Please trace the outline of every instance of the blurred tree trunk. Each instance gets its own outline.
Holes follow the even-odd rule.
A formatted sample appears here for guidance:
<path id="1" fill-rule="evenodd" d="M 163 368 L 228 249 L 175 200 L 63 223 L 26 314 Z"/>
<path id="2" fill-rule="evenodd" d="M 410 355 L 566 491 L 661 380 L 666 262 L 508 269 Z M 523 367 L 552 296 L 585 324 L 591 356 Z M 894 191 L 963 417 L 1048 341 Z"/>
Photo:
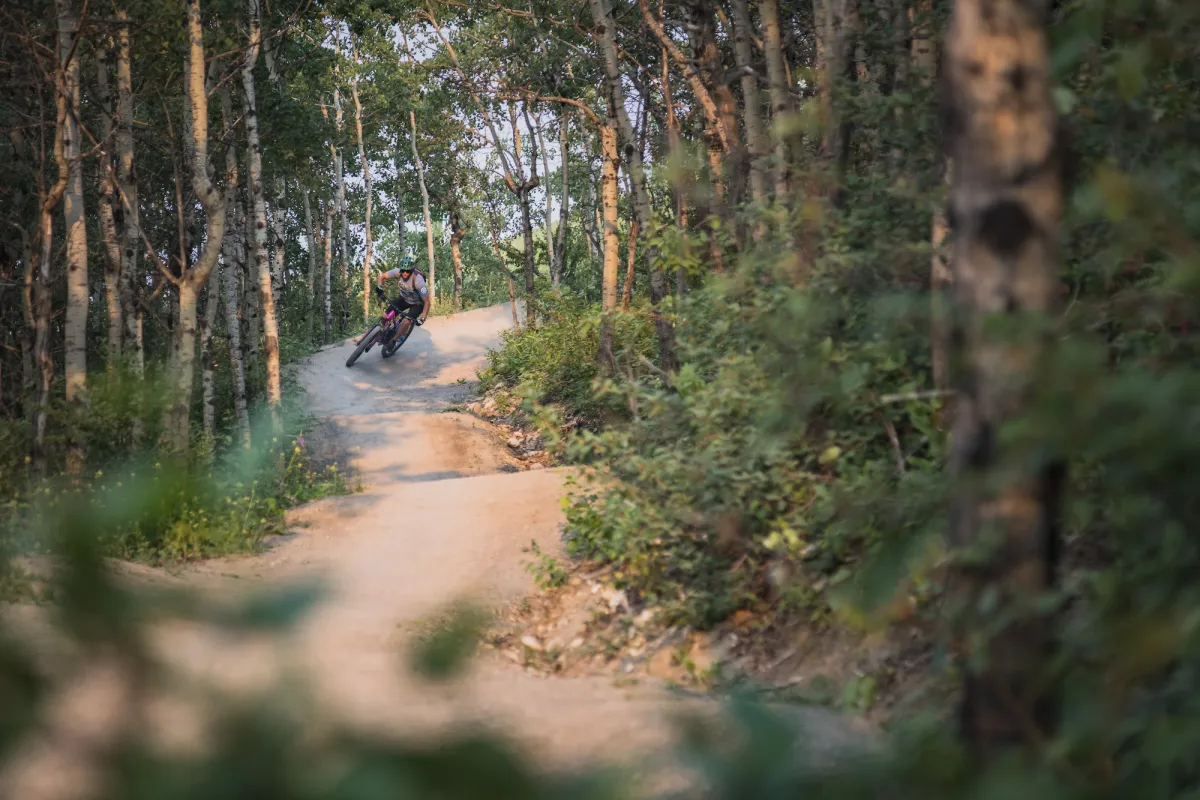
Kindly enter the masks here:
<path id="1" fill-rule="evenodd" d="M 459 191 L 459 169 L 457 148 L 452 146 L 450 156 L 450 183 L 448 193 L 451 256 L 454 275 L 452 302 L 452 310 L 456 313 L 462 310 L 462 300 L 463 274 L 461 252 L 461 243 L 470 229 L 470 225 L 464 219 L 461 213 Z"/>
<path id="2" fill-rule="evenodd" d="M 305 219 L 305 230 L 309 264 L 308 268 L 306 290 L 307 307 L 306 320 L 306 340 L 312 341 L 313 319 L 316 313 L 315 301 L 317 294 L 316 289 L 318 257 L 317 252 L 317 238 L 315 225 L 312 212 L 311 193 L 307 184 L 302 184 L 303 199 Z"/>
<path id="3" fill-rule="evenodd" d="M 615 108 L 615 116 L 627 160 L 626 164 L 633 187 L 633 204 L 640 226 L 647 236 L 653 237 L 653 222 L 639 140 L 635 134 L 624 105 L 624 94 L 617 56 L 613 24 L 607 0 L 589 0 L 603 59 L 609 99 Z M 678 368 L 674 331 L 669 320 L 662 314 L 655 315 L 661 369 L 671 372 Z M 644 248 L 645 259 L 650 279 L 650 291 L 652 303 L 657 306 L 666 298 L 668 291 L 657 246 L 651 245 Z M 642 0 L 643 15 L 653 20 Z"/>
<path id="4" fill-rule="evenodd" d="M 551 263 L 551 275 L 552 285 L 557 288 L 562 278 L 565 267 L 570 206 L 569 171 L 569 128 L 570 118 L 566 110 L 559 113 L 559 132 L 561 159 L 561 183 L 559 217 L 555 241 L 555 247 Z"/>
<path id="5" fill-rule="evenodd" d="M 944 204 L 937 203 L 933 206 L 930 235 L 931 258 L 930 271 L 931 297 L 931 342 L 933 383 L 935 388 L 944 390 L 950 387 L 949 365 L 950 325 L 947 306 L 953 286 L 953 274 L 950 266 L 947 242 L 949 227 Z M 916 4 L 911 47 L 913 70 L 926 87 L 931 85 L 936 73 L 936 48 L 931 34 L 933 23 L 933 0 L 919 0 Z M 948 182 L 950 177 L 950 162 L 944 158 L 938 182 Z"/>
<path id="6" fill-rule="evenodd" d="M 787 204 L 790 198 L 788 146 L 782 123 L 792 107 L 783 53 L 777 0 L 762 0 L 758 3 L 763 33 L 764 52 L 770 89 L 771 109 L 771 122 L 775 151 L 774 187 L 776 202 Z"/>
<path id="7" fill-rule="evenodd" d="M 552 194 L 548 183 L 545 192 L 545 216 L 544 225 L 548 259 L 548 263 L 550 268 L 552 287 L 557 288 L 557 280 L 555 276 L 553 266 L 555 262 L 555 246 L 552 215 Z M 538 146 L 541 152 L 541 158 L 545 177 L 549 182 L 550 174 L 547 150 L 542 129 L 542 120 L 540 114 L 534 114 L 533 117 Z"/>
<path id="8" fill-rule="evenodd" d="M 277 430 L 280 426 L 281 384 L 278 327 L 275 304 L 275 295 L 267 246 L 267 221 L 254 70 L 261 48 L 261 24 L 258 0 L 248 0 L 249 43 L 243 58 L 241 73 L 244 99 L 244 121 L 247 139 L 248 189 L 253 216 L 253 264 L 262 311 L 263 351 L 265 357 L 267 399 L 273 425 Z"/>
<path id="9" fill-rule="evenodd" d="M 228 89 L 222 88 L 219 94 L 222 117 L 222 137 L 224 141 L 227 186 L 235 187 L 226 194 L 229 200 L 226 213 L 231 223 L 222 248 L 224 264 L 220 276 L 224 298 L 226 333 L 228 343 L 233 401 L 238 434 L 244 447 L 250 448 L 251 439 L 245 375 L 246 370 L 241 331 L 241 319 L 239 297 L 239 286 L 245 260 L 245 250 L 242 232 L 240 203 L 236 190 L 239 183 L 239 173 L 235 131 L 231 97 Z"/>
<path id="10" fill-rule="evenodd" d="M 54 251 L 53 214 L 65 192 L 69 176 L 69 166 L 66 156 L 65 140 L 67 107 L 64 78 L 65 72 L 60 62 L 56 71 L 54 87 L 55 109 L 53 156 L 57 171 L 56 183 L 47 190 L 40 177 L 45 165 L 39 165 L 39 222 L 30 253 L 36 257 L 36 267 L 29 271 L 38 277 L 32 288 L 32 308 L 35 328 L 33 354 L 38 374 L 38 384 L 34 416 L 34 439 L 32 457 L 34 469 L 41 475 L 47 471 L 45 443 L 50 397 L 54 379 L 54 368 L 50 343 L 51 333 L 53 258 Z M 44 124 L 44 112 L 39 97 L 39 109 Z"/>
<path id="11" fill-rule="evenodd" d="M 742 72 L 743 112 L 749 156 L 749 181 L 752 199 L 756 204 L 765 205 L 767 199 L 764 161 L 768 151 L 761 111 L 761 102 L 758 89 L 758 77 L 753 70 L 752 43 L 753 30 L 749 11 L 748 0 L 731 0 L 734 40 L 738 69 Z"/>
<path id="12" fill-rule="evenodd" d="M 339 299 L 339 316 L 343 326 L 349 322 L 348 306 L 349 290 L 349 241 L 350 231 L 347 204 L 343 154 L 339 146 L 335 155 L 335 168 L 338 182 L 337 197 L 340 226 L 340 258 L 339 273 L 341 281 L 341 295 Z M 343 127 L 343 111 L 340 98 L 340 91 L 335 86 L 334 95 L 335 120 L 337 132 L 340 140 Z"/>
<path id="13" fill-rule="evenodd" d="M 515 104 L 509 100 L 508 109 L 513 134 L 514 166 L 518 180 L 515 193 L 520 205 L 522 218 L 523 256 L 526 308 L 526 325 L 532 327 L 535 321 L 536 266 L 534 256 L 532 213 L 532 190 L 538 186 L 536 139 L 533 135 L 532 124 L 527 123 L 530 133 L 530 144 L 533 150 L 530 162 L 530 176 L 526 177 L 522 159 L 523 145 Z M 527 104 L 524 109 L 527 116 Z"/>
<path id="14" fill-rule="evenodd" d="M 365 201 L 365 253 L 363 263 L 363 298 L 364 324 L 370 321 L 370 301 L 372 281 L 371 269 L 373 254 L 373 244 L 371 228 L 372 201 L 373 197 L 371 171 L 366 155 L 363 138 L 362 109 L 358 87 L 357 75 L 351 85 L 355 114 L 356 138 L 366 194 Z"/>
<path id="15" fill-rule="evenodd" d="M 398 246 L 402 256 L 407 253 L 406 238 L 405 188 L 399 167 L 395 160 L 395 149 L 392 154 L 392 161 L 393 169 L 396 174 L 396 219 Z M 397 133 L 397 150 L 400 144 L 399 133 Z"/>
<path id="16" fill-rule="evenodd" d="M 65 368 L 65 394 L 68 403 L 81 406 L 86 402 L 87 358 L 87 327 L 89 306 L 88 255 L 82 168 L 80 117 L 81 109 L 80 64 L 82 53 L 80 45 L 80 21 L 76 14 L 74 0 L 56 0 L 59 65 L 63 74 L 61 92 L 64 98 L 63 145 L 67 168 L 67 182 L 63 195 L 67 300 L 64 324 Z M 67 473 L 76 474 L 82 470 L 86 455 L 85 444 L 72 429 L 67 462 Z"/>
<path id="17" fill-rule="evenodd" d="M 954 166 L 950 199 L 956 224 L 954 246 L 956 351 L 952 359 L 957 397 L 949 468 L 958 481 L 950 518 L 953 546 L 974 556 L 956 569 L 963 607 L 955 642 L 964 681 L 960 721 L 964 738 L 986 757 L 1013 743 L 1039 747 L 1057 726 L 1058 697 L 1050 672 L 1054 646 L 1053 621 L 1038 604 L 1055 585 L 1064 466 L 1053 457 L 1008 443 L 1003 429 L 1032 410 L 1052 336 L 1049 329 L 1059 277 L 1062 188 L 1046 29 L 1048 4 L 1023 0 L 956 0 L 946 44 L 946 133 Z M 979 653 L 978 632 L 994 630 L 998 618 L 1006 622 Z"/>
<path id="18" fill-rule="evenodd" d="M 425 180 L 423 164 L 417 146 L 417 131 L 415 113 L 410 107 L 410 123 L 412 152 L 418 179 L 418 183 L 421 194 L 425 227 L 429 273 L 428 287 L 431 300 L 431 310 L 436 299 L 435 278 L 435 260 L 434 237 L 430 209 L 430 197 Z"/>
<path id="19" fill-rule="evenodd" d="M 603 243 L 602 298 L 602 311 L 605 315 L 600 327 L 599 363 L 608 369 L 615 369 L 615 358 L 613 350 L 613 329 L 612 314 L 616 311 L 619 268 L 619 238 L 618 234 L 619 216 L 619 189 L 618 172 L 620 164 L 620 154 L 618 146 L 616 111 L 610 98 L 607 104 L 608 110 L 606 123 L 600 126 L 602 167 L 601 174 L 601 201 L 603 212 L 602 239 Z M 635 252 L 636 244 L 630 241 L 631 254 Z"/>
<path id="20" fill-rule="evenodd" d="M 220 292 L 219 279 L 219 266 L 212 271 L 206 290 L 206 300 L 200 338 L 202 377 L 202 422 L 204 435 L 210 438 L 215 435 L 216 414 L 215 405 L 215 382 L 216 360 L 213 350 L 213 336 Z"/>
<path id="21" fill-rule="evenodd" d="M 102 113 L 101 133 L 105 144 L 97 169 L 99 187 L 98 220 L 104 248 L 105 260 L 104 272 L 105 298 L 108 319 L 107 336 L 106 368 L 113 369 L 122 355 L 124 325 L 122 313 L 121 280 L 122 254 L 116 220 L 120 202 L 117 194 L 116 173 L 108 143 L 114 138 L 114 107 L 109 77 L 112 40 L 105 37 L 96 49 L 95 58 L 97 73 L 97 97 Z"/>
<path id="22" fill-rule="evenodd" d="M 226 227 L 226 210 L 231 204 L 234 187 L 227 185 L 223 199 L 209 178 L 208 139 L 208 88 L 206 84 L 202 25 L 199 0 L 186 0 L 189 53 L 185 77 L 191 124 L 188 132 L 193 191 L 204 209 L 207 229 L 204 243 L 196 262 L 189 268 L 182 266 L 177 283 L 179 306 L 177 340 L 179 344 L 175 367 L 175 395 L 168 413 L 167 440 L 176 452 L 186 452 L 189 443 L 190 425 L 190 412 L 194 375 L 197 305 L 200 290 L 207 282 L 220 254 Z"/>
<path id="23" fill-rule="evenodd" d="M 450 237 L 451 255 L 454 272 L 454 282 L 452 302 L 452 308 L 456 313 L 462 309 L 463 270 L 461 252 L 461 243 L 469 230 L 469 224 L 464 221 L 460 211 L 457 199 L 454 199 L 450 212 L 451 239 Z"/>
<path id="24" fill-rule="evenodd" d="M 737 102 L 725 76 L 725 69 L 716 36 L 715 9 L 711 0 L 685 0 L 684 9 L 687 16 L 686 30 L 691 46 L 693 58 L 698 65 L 698 77 L 714 100 L 718 117 L 719 147 L 710 147 L 713 157 L 713 177 L 718 189 L 718 216 L 728 220 L 730 210 L 742 200 L 746 183 L 746 151 L 741 142 L 737 114 Z"/>
<path id="25" fill-rule="evenodd" d="M 121 294 L 125 329 L 123 338 L 126 350 L 132 352 L 134 367 L 140 375 L 144 369 L 144 353 L 142 347 L 142 277 L 138 271 L 138 254 L 141 247 L 140 211 L 138 189 L 134 174 L 134 151 L 133 130 L 135 112 L 132 81 L 131 45 L 127 10 L 119 7 L 115 13 L 120 24 L 117 30 L 116 68 L 117 106 L 115 144 L 117 156 L 117 183 L 122 202 L 121 247 Z"/>
<path id="26" fill-rule="evenodd" d="M 325 204 L 323 232 L 324 248 L 324 266 L 322 282 L 323 316 L 323 340 L 326 345 L 332 342 L 332 302 L 331 291 L 334 209 L 334 203 L 330 202 Z"/>
<path id="27" fill-rule="evenodd" d="M 270 206 L 270 217 L 272 240 L 272 266 L 271 270 L 272 288 L 276 308 L 279 309 L 281 293 L 287 283 L 286 257 L 286 181 L 277 175 L 275 179 L 275 197 Z"/>

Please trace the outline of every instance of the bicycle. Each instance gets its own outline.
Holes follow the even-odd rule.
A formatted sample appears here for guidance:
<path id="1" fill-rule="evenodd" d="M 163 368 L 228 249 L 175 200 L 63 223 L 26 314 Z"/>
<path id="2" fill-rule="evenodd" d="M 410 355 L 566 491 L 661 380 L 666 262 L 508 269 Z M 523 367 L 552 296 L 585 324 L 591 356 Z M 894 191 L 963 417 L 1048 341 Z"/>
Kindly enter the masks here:
<path id="1" fill-rule="evenodd" d="M 381 352 L 383 358 L 390 358 L 406 341 L 414 328 L 421 323 L 408 312 L 402 312 L 389 302 L 385 314 L 365 332 L 358 345 L 346 362 L 347 368 L 352 367 L 359 357 L 370 350 L 376 343 L 384 342 Z M 376 290 L 383 297 L 382 290 Z"/>

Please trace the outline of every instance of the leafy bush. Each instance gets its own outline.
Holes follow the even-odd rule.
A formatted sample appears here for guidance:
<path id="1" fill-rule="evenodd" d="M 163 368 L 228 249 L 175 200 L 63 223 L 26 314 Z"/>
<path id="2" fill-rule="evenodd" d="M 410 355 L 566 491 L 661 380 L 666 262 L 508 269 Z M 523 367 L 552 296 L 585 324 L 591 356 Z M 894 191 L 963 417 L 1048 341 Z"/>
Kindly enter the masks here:
<path id="1" fill-rule="evenodd" d="M 10 502 L 0 530 L 0 538 L 22 553 L 43 550 L 48 543 L 30 539 L 26 531 L 41 530 L 65 496 L 100 516 L 127 494 L 128 486 L 141 486 L 154 500 L 141 503 L 142 512 L 108 534 L 101 545 L 108 556 L 156 562 L 177 561 L 252 550 L 269 534 L 282 532 L 283 514 L 287 509 L 320 497 L 349 493 L 348 481 L 335 464 L 318 470 L 312 466 L 302 436 L 286 452 L 236 453 L 218 459 L 186 461 L 164 458 L 154 461 L 129 462 L 108 472 L 99 470 L 84 481 L 61 479 L 35 483 L 26 494 Z"/>
<path id="2" fill-rule="evenodd" d="M 569 509 L 570 547 L 575 554 L 614 562 L 623 585 L 665 606 L 680 622 L 706 626 L 773 593 L 766 574 L 771 565 L 809 576 L 808 586 L 842 580 L 865 547 L 876 544 L 877 513 L 895 523 L 897 510 L 846 507 L 849 497 L 920 483 L 919 472 L 938 463 L 932 408 L 928 403 L 881 405 L 879 395 L 918 389 L 924 377 L 919 340 L 912 332 L 865 324 L 864 318 L 879 318 L 872 306 L 844 315 L 834 297 L 782 288 L 764 290 L 752 265 L 745 274 L 689 294 L 677 329 L 683 366 L 667 383 L 657 376 L 603 383 L 604 395 L 634 411 L 629 422 L 598 432 L 583 432 L 566 442 L 565 451 L 572 459 L 597 465 L 597 471 L 586 473 Z M 918 527 L 928 504 L 918 504 L 911 526 Z"/>
<path id="3" fill-rule="evenodd" d="M 598 307 L 588 305 L 574 297 L 551 297 L 541 299 L 539 323 L 532 328 L 504 332 L 502 346 L 497 350 L 488 350 L 489 365 L 480 375 L 482 390 L 499 385 L 518 390 L 536 402 L 561 404 L 591 422 L 596 422 L 602 415 L 618 411 L 593 391 L 593 383 L 598 375 L 597 356 L 602 315 Z M 654 353 L 653 323 L 641 313 L 612 315 L 617 363 L 638 374 L 646 371 L 639 359 Z"/>

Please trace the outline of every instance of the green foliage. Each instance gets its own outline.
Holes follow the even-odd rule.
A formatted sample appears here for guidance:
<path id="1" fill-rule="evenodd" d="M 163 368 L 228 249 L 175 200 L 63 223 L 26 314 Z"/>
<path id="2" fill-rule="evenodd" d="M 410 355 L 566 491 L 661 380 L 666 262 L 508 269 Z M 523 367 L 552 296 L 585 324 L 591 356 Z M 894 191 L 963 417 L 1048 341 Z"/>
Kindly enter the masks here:
<path id="1" fill-rule="evenodd" d="M 350 492 L 348 482 L 335 464 L 319 470 L 312 465 L 300 437 L 289 451 L 260 454 L 236 453 L 210 461 L 184 462 L 166 457 L 118 466 L 108 472 L 99 469 L 83 482 L 58 479 L 33 483 L 24 495 L 13 502 L 0 530 L 0 538 L 35 553 L 50 543 L 31 540 L 25 532 L 43 527 L 47 518 L 65 498 L 97 515 L 105 515 L 110 506 L 122 504 L 130 486 L 142 485 L 156 499 L 141 505 L 141 516 L 127 515 L 125 527 L 113 528 L 100 539 L 107 556 L 159 562 L 187 560 L 256 549 L 266 535 L 283 533 L 283 513 L 289 508 L 317 498 Z"/>
<path id="2" fill-rule="evenodd" d="M 923 382 L 922 345 L 914 330 L 876 325 L 877 309 L 841 302 L 832 290 L 828 295 L 785 289 L 763 291 L 751 266 L 746 274 L 726 284 L 715 284 L 690 294 L 677 327 L 684 367 L 667 382 L 655 374 L 635 381 L 609 381 L 600 387 L 611 403 L 633 409 L 629 422 L 598 432 L 583 431 L 567 442 L 568 457 L 601 467 L 583 475 L 568 512 L 572 551 L 616 563 L 621 583 L 664 606 L 678 621 L 706 626 L 768 597 L 767 568 L 786 566 L 801 587 L 818 587 L 846 580 L 846 567 L 879 542 L 881 521 L 920 531 L 931 508 L 919 469 L 933 470 L 939 456 L 929 403 L 882 405 L 880 395 L 911 390 Z M 909 496 L 903 507 L 858 505 L 851 499 L 884 489 Z M 900 474 L 887 426 L 903 441 L 905 471 Z M 815 598 L 789 588 L 792 598 L 808 606 Z"/>
<path id="3" fill-rule="evenodd" d="M 569 296 L 557 297 L 552 296 L 539 299 L 539 320 L 536 327 L 504 332 L 502 348 L 489 352 L 489 365 L 480 375 L 482 390 L 498 385 L 516 389 L 536 402 L 562 404 L 590 422 L 596 422 L 601 416 L 621 412 L 592 388 L 600 372 L 597 360 L 602 313 L 597 309 Z M 617 363 L 639 375 L 646 371 L 641 359 L 654 353 L 653 325 L 651 321 L 640 313 L 612 315 Z"/>
<path id="4" fill-rule="evenodd" d="M 525 564 L 526 571 L 532 575 L 537 586 L 543 590 L 555 588 L 565 585 L 570 575 L 560 564 L 557 559 L 541 550 L 536 541 L 531 541 L 530 546 L 522 551 L 529 554 L 532 559 Z"/>
<path id="5" fill-rule="evenodd" d="M 414 672 L 428 679 L 437 680 L 447 680 L 461 675 L 467 668 L 487 621 L 487 615 L 475 606 L 461 604 L 449 608 L 446 613 L 427 626 L 415 638 L 415 643 L 410 656 L 410 664 Z"/>

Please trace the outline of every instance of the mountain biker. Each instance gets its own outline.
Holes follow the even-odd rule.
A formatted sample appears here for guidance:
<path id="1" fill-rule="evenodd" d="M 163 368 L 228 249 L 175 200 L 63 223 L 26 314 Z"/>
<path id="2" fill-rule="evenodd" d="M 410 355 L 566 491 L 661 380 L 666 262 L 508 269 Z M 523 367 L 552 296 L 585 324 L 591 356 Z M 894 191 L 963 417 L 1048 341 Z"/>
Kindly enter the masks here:
<path id="1" fill-rule="evenodd" d="M 416 326 L 424 325 L 430 309 L 431 299 L 427 284 L 422 274 L 416 271 L 411 256 L 402 258 L 399 267 L 378 274 L 376 291 L 382 298 L 386 296 L 382 289 L 385 279 L 398 278 L 399 294 L 391 303 L 401 314 L 411 315 L 419 309 L 419 316 L 415 321 Z"/>

